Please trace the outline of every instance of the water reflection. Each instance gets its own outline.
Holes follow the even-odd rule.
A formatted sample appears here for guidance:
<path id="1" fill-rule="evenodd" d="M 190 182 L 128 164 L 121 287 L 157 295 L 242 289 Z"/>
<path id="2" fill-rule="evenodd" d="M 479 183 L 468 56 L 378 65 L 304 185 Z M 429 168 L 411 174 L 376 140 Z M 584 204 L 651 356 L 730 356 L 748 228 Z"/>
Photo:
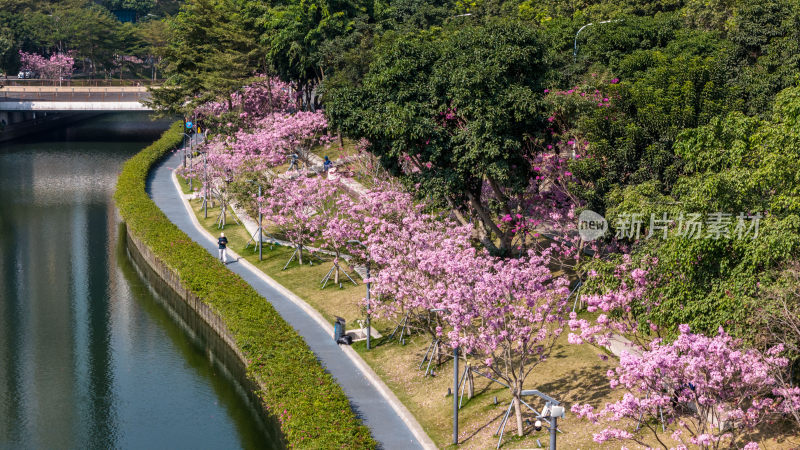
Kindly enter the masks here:
<path id="1" fill-rule="evenodd" d="M 118 229 L 118 220 L 111 198 L 116 175 L 122 163 L 166 127 L 166 123 L 151 123 L 141 115 L 108 115 L 32 140 L 0 146 L 0 448 L 66 448 L 153 447 L 252 448 L 269 446 L 264 426 L 221 366 L 210 363 L 201 339 L 190 340 L 128 259 Z"/>

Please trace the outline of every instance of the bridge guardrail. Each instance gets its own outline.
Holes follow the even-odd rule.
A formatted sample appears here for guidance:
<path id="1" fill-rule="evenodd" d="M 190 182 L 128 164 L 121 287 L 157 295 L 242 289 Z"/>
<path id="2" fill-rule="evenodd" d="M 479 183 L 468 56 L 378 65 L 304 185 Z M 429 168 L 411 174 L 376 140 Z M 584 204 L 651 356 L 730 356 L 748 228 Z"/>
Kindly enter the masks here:
<path id="1" fill-rule="evenodd" d="M 0 89 L 0 101 L 31 101 L 64 102 L 136 102 L 150 98 L 149 93 L 145 90 L 133 89 L 128 90 L 100 88 L 65 88 L 53 89 L 32 87 L 24 89 L 20 88 L 14 89 L 10 89 L 6 88 Z"/>
<path id="2" fill-rule="evenodd" d="M 155 80 L 147 79 L 133 79 L 129 80 L 109 79 L 70 79 L 66 80 L 48 79 L 28 79 L 6 78 L 0 80 L 0 85 L 9 86 L 49 86 L 72 87 L 141 87 L 158 86 L 165 80 L 159 79 Z"/>

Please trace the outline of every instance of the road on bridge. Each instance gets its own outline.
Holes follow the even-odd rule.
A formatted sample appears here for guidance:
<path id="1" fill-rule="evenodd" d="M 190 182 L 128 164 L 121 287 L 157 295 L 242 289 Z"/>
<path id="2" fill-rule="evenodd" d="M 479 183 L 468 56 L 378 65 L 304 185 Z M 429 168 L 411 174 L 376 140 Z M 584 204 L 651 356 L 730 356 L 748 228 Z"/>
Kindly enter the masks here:
<path id="1" fill-rule="evenodd" d="M 60 102 L 135 102 L 148 99 L 149 95 L 146 87 L 66 87 L 48 86 L 36 87 L 7 86 L 0 89 L 0 101 L 37 101 Z"/>

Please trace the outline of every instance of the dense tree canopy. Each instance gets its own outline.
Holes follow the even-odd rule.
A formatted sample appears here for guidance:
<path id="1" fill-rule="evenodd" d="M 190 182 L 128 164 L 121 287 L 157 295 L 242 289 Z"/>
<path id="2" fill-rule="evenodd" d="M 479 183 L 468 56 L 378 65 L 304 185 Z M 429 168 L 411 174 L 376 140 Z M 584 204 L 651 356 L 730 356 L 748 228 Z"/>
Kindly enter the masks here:
<path id="1" fill-rule="evenodd" d="M 172 112 L 188 112 L 204 102 L 220 100 L 230 100 L 230 94 L 239 89 L 258 72 L 263 72 L 265 68 L 264 49 L 259 45 L 255 22 L 255 14 L 246 3 L 240 0 L 194 0 L 185 4 L 180 13 L 170 21 L 170 38 L 163 54 L 167 63 L 164 69 L 168 76 L 161 89 L 153 91 L 153 106 Z"/>
<path id="2" fill-rule="evenodd" d="M 526 188 L 532 169 L 524 159 L 532 153 L 533 139 L 532 132 L 542 128 L 546 118 L 542 100 L 548 68 L 545 46 L 538 31 L 524 24 L 492 22 L 484 26 L 461 26 L 404 35 L 381 44 L 375 51 L 375 58 L 358 89 L 343 87 L 326 91 L 327 113 L 344 132 L 369 139 L 374 152 L 419 186 L 420 191 L 433 196 L 483 223 L 485 241 L 491 246 L 492 236 L 500 238 L 502 250 L 509 251 L 509 241 L 496 225 L 493 213 L 482 193 L 485 178 L 498 199 L 505 199 L 510 191 L 520 191 Z M 505 212 L 510 211 L 510 205 L 501 200 L 500 208 Z"/>
<path id="3" fill-rule="evenodd" d="M 404 311 L 429 325 L 428 331 L 481 354 L 485 367 L 496 372 L 494 351 L 501 349 L 520 374 L 535 366 L 513 342 L 504 348 L 480 346 L 507 338 L 463 311 L 484 311 L 499 324 L 518 324 L 523 336 L 537 323 L 527 315 L 539 302 L 522 303 L 528 294 L 544 294 L 559 279 L 552 298 L 559 305 L 554 327 L 538 338 L 558 337 L 567 313 L 562 295 L 570 281 L 592 316 L 570 317 L 571 342 L 605 344 L 616 333 L 635 340 L 639 351 L 677 361 L 684 344 L 696 343 L 701 354 L 710 347 L 715 356 L 738 355 L 742 347 L 754 346 L 790 357 L 752 387 L 765 403 L 782 396 L 800 419 L 800 393 L 785 395 L 797 374 L 783 369 L 800 366 L 800 335 L 795 318 L 800 299 L 786 280 L 796 280 L 800 245 L 800 35 L 799 0 L 623 0 L 390 0 L 373 2 L 357 0 L 190 0 L 170 22 L 165 57 L 168 82 L 156 92 L 154 105 L 166 112 L 200 112 L 218 143 L 230 138 L 257 154 L 276 140 L 276 122 L 253 122 L 246 98 L 258 85 L 282 86 L 286 121 L 300 123 L 305 113 L 327 116 L 325 143 L 343 135 L 359 143 L 393 180 L 391 196 L 379 189 L 370 194 L 390 202 L 415 196 L 424 206 L 407 207 L 405 220 L 356 216 L 358 222 L 373 225 L 366 237 L 382 257 L 375 287 L 383 294 L 375 310 Z M 679 391 L 686 399 L 694 395 L 695 373 L 681 387 L 644 377 L 655 384 L 634 396 L 659 399 L 658 415 Z M 587 209 L 606 216 L 611 233 L 590 243 L 577 232 L 577 216 Z M 630 357 L 615 378 L 649 371 L 647 358 Z M 723 438 L 702 432 L 685 441 L 704 447 Z M 17 38 L 0 25 L 0 51 Z M 543 276 L 519 288 L 512 282 L 535 272 Z M 649 407 L 628 410 L 630 418 L 656 414 Z M 612 430 L 599 441 L 628 438 L 627 431 Z M 728 408 L 728 390 L 707 390 Z M 766 361 L 764 354 L 750 348 L 753 361 Z M 450 311 L 431 320 L 430 308 Z M 775 409 L 752 411 L 759 418 Z M 661 367 L 682 372 L 682 364 Z M 696 418 L 705 427 L 705 412 Z"/>
<path id="4" fill-rule="evenodd" d="M 128 67 L 129 76 L 140 76 L 147 65 L 153 74 L 156 60 L 154 56 L 153 45 L 161 46 L 156 36 L 164 15 L 175 10 L 175 2 L 135 1 L 105 2 L 93 2 L 89 0 L 26 1 L 14 0 L 1 0 L 0 5 L 0 71 L 12 73 L 19 69 L 18 51 L 42 54 L 47 57 L 53 54 L 71 52 L 75 58 L 78 71 L 87 76 L 111 76 L 120 69 L 120 61 L 139 61 L 136 67 Z M 110 10 L 127 9 L 135 10 L 140 18 L 136 23 L 121 23 Z"/>

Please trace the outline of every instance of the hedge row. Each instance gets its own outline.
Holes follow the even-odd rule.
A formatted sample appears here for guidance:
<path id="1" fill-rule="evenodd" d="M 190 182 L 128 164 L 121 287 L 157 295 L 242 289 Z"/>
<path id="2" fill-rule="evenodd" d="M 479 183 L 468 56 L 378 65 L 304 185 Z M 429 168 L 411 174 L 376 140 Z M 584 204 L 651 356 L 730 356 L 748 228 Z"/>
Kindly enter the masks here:
<path id="1" fill-rule="evenodd" d="M 323 368 L 304 341 L 289 324 L 284 321 L 271 305 L 240 277 L 228 270 L 219 261 L 198 245 L 172 223 L 146 194 L 145 185 L 151 166 L 180 143 L 182 136 L 181 123 L 175 123 L 160 139 L 129 160 L 124 166 L 118 181 L 114 198 L 129 231 L 151 249 L 162 261 L 179 275 L 183 285 L 205 301 L 224 321 L 248 361 L 247 373 L 264 387 L 257 393 L 270 413 L 279 421 L 287 446 L 310 448 L 375 448 L 376 444 L 368 430 L 354 414 L 343 391 Z"/>

